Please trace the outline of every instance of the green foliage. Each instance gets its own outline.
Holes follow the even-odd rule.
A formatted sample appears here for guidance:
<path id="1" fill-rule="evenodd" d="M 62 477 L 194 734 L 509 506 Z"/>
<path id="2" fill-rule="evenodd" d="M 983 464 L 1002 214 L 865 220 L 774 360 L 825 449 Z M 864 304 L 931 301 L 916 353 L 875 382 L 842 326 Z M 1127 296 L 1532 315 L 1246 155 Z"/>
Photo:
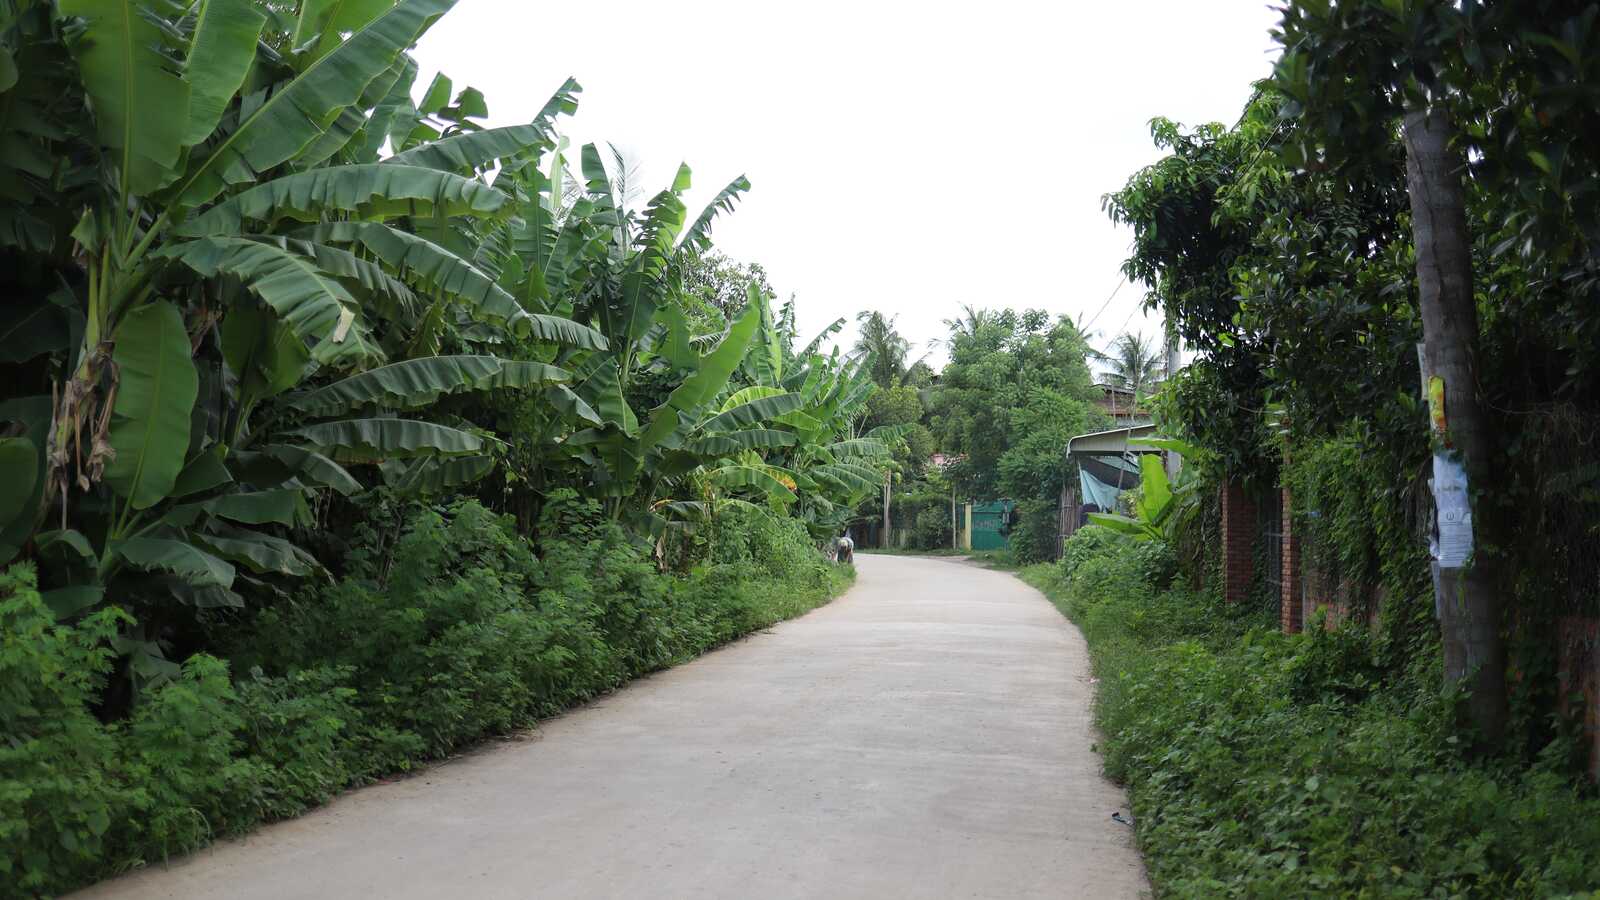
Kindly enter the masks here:
<path id="1" fill-rule="evenodd" d="M 1060 530 L 1058 500 L 1024 500 L 1018 502 L 1014 513 L 1015 521 L 1007 536 L 1007 548 L 1018 562 L 1026 564 L 1050 560 L 1056 556 Z"/>
<path id="2" fill-rule="evenodd" d="M 57 623 L 34 589 L 31 569 L 16 566 L 0 579 L 0 728 L 12 739 L 0 749 L 0 897 L 53 892 L 130 865 L 155 862 L 324 801 L 340 790 L 441 756 L 482 737 L 522 727 L 628 681 L 809 609 L 838 592 L 849 573 L 825 561 L 800 523 L 752 508 L 728 510 L 711 561 L 681 577 L 660 574 L 650 556 L 595 504 L 568 491 L 553 495 L 541 530 L 556 536 L 536 552 L 505 519 L 470 501 L 434 508 L 375 499 L 353 543 L 348 575 L 232 623 L 223 644 L 229 662 L 198 653 L 122 722 L 103 724 L 90 711 L 115 659 L 109 645 L 127 616 L 107 609 L 70 626 Z M 399 515 L 406 524 L 392 535 L 377 524 Z"/>
<path id="3" fill-rule="evenodd" d="M 1566 741 L 1553 742 L 1532 768 L 1468 760 L 1453 734 L 1453 699 L 1439 696 L 1436 659 L 1429 653 L 1412 660 L 1404 676 L 1381 675 L 1379 644 L 1358 626 L 1284 637 L 1269 617 L 1181 587 L 1164 590 L 1143 554 L 1157 542 L 1137 543 L 1093 526 L 1072 535 L 1060 565 L 1029 568 L 1022 576 L 1045 591 L 1084 630 L 1101 684 L 1096 712 L 1108 774 L 1128 785 L 1141 848 L 1159 896 L 1195 897 L 1300 895 L 1532 897 L 1583 893 L 1600 884 L 1593 848 L 1600 839 L 1595 798 L 1561 771 Z"/>
<path id="4" fill-rule="evenodd" d="M 968 319 L 953 323 L 949 362 L 933 395 L 931 427 L 944 453 L 966 457 L 951 470 L 962 493 L 970 497 L 1052 500 L 1069 475 L 1062 450 L 1071 437 L 1096 429 L 1106 421 L 1093 404 L 1096 393 L 1085 361 L 1086 343 L 1071 322 L 1063 318 L 1052 322 L 1043 311 L 989 313 L 973 309 Z"/>

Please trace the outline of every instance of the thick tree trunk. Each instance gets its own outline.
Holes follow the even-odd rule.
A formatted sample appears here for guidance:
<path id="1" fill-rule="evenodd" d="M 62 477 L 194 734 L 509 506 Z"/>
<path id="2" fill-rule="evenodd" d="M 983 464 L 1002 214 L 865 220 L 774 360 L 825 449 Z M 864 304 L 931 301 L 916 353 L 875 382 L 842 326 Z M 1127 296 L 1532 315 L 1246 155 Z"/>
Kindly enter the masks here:
<path id="1" fill-rule="evenodd" d="M 1428 378 L 1442 380 L 1442 398 L 1436 388 L 1429 395 L 1443 402 L 1434 419 L 1447 464 L 1457 460 L 1465 470 L 1468 487 L 1482 489 L 1489 475 L 1490 435 L 1478 395 L 1474 355 L 1477 333 L 1470 250 L 1462 183 L 1463 158 L 1449 144 L 1454 129 L 1444 109 L 1409 111 L 1404 121 L 1407 174 Z M 1469 713 L 1484 742 L 1491 747 L 1502 740 L 1507 716 L 1504 645 L 1501 636 L 1500 600 L 1486 554 L 1476 551 L 1462 567 L 1435 566 L 1434 581 L 1443 645 L 1446 682 L 1470 688 Z M 1483 518 L 1473 514 L 1473 525 L 1481 527 Z M 1472 546 L 1481 551 L 1484 542 L 1474 538 Z"/>

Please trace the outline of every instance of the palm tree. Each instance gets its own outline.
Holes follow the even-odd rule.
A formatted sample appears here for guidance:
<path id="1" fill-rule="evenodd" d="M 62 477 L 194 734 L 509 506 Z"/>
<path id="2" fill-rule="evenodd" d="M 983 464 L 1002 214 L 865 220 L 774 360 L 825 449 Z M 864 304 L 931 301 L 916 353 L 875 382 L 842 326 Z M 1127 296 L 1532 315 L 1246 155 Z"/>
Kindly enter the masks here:
<path id="1" fill-rule="evenodd" d="M 894 327 L 897 316 L 885 316 L 879 311 L 861 311 L 856 318 L 861 323 L 861 331 L 854 348 L 856 352 L 866 354 L 869 358 L 868 367 L 873 381 L 882 387 L 896 386 L 907 370 L 907 358 L 911 345 Z"/>
<path id="2" fill-rule="evenodd" d="M 1146 392 L 1166 376 L 1161 352 L 1147 339 L 1140 334 L 1124 333 L 1115 339 L 1107 352 L 1097 352 L 1092 355 L 1108 364 L 1110 369 L 1104 376 L 1107 382 L 1113 385 L 1131 390 L 1137 396 Z"/>
<path id="3" fill-rule="evenodd" d="M 963 304 L 961 317 L 943 320 L 943 323 L 950 332 L 950 337 L 943 339 L 937 339 L 931 343 L 953 348 L 957 339 L 963 336 L 974 336 L 984 326 L 991 323 L 995 317 L 989 310 L 977 308 L 970 304 Z"/>

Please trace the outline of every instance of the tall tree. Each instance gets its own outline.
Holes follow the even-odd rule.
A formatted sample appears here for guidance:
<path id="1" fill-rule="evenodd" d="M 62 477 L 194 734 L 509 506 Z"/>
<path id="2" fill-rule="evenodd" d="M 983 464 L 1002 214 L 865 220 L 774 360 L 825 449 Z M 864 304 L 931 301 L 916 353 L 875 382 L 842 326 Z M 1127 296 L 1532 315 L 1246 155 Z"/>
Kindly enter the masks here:
<path id="1" fill-rule="evenodd" d="M 1448 470 L 1459 463 L 1471 488 L 1482 491 L 1491 472 L 1493 448 L 1476 365 L 1478 326 L 1472 283 L 1472 249 L 1462 179 L 1466 164 L 1461 138 L 1453 122 L 1452 106 L 1471 105 L 1470 95 L 1480 86 L 1471 60 L 1487 50 L 1474 32 L 1476 4 L 1395 4 L 1364 0 L 1351 3 L 1291 3 L 1285 8 L 1280 36 L 1285 48 L 1275 80 L 1288 96 L 1322 158 L 1316 162 L 1360 169 L 1376 135 L 1390 133 L 1401 122 L 1430 399 L 1439 443 L 1435 490 L 1442 521 L 1452 501 L 1442 490 Z M 1502 740 L 1508 716 L 1505 651 L 1501 635 L 1501 607 L 1488 540 L 1469 540 L 1476 550 L 1460 563 L 1443 553 L 1435 574 L 1436 608 L 1440 616 L 1446 681 L 1471 687 L 1468 709 L 1484 743 L 1493 747 Z M 1481 509 L 1465 525 L 1482 531 L 1487 523 Z M 1465 501 L 1479 507 L 1469 489 Z"/>
<path id="2" fill-rule="evenodd" d="M 1111 384 L 1131 390 L 1137 395 L 1144 394 L 1167 375 L 1161 351 L 1141 334 L 1124 333 L 1114 340 L 1107 351 L 1094 353 L 1095 357 L 1109 366 L 1109 370 L 1104 376 Z"/>
<path id="3" fill-rule="evenodd" d="M 884 388 L 897 386 L 906 373 L 910 344 L 895 328 L 896 315 L 886 316 L 878 311 L 863 311 L 858 313 L 857 320 L 860 324 L 860 332 L 854 347 L 855 351 L 868 357 L 868 369 L 875 383 Z"/>

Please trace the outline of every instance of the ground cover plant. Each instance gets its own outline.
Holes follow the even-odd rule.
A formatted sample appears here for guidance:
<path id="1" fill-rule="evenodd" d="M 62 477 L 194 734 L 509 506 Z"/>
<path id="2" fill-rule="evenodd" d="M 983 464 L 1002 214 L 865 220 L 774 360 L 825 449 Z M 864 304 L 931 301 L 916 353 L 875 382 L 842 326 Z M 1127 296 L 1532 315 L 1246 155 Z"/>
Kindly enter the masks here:
<path id="1" fill-rule="evenodd" d="M 1163 541 L 1137 541 L 1094 525 L 1072 535 L 1060 563 L 1035 565 L 1021 572 L 1085 632 L 1099 684 L 1096 715 L 1107 774 L 1129 790 L 1137 836 L 1158 896 L 1185 897 L 1321 895 L 1387 897 L 1543 897 L 1586 893 L 1600 882 L 1600 801 L 1570 766 L 1577 735 L 1570 730 L 1547 745 L 1531 766 L 1515 760 L 1474 758 L 1454 727 L 1458 697 L 1441 694 L 1437 650 L 1415 656 L 1398 676 L 1387 668 L 1375 636 L 1361 624 L 1284 636 L 1270 604 L 1231 604 L 1185 586 Z"/>

